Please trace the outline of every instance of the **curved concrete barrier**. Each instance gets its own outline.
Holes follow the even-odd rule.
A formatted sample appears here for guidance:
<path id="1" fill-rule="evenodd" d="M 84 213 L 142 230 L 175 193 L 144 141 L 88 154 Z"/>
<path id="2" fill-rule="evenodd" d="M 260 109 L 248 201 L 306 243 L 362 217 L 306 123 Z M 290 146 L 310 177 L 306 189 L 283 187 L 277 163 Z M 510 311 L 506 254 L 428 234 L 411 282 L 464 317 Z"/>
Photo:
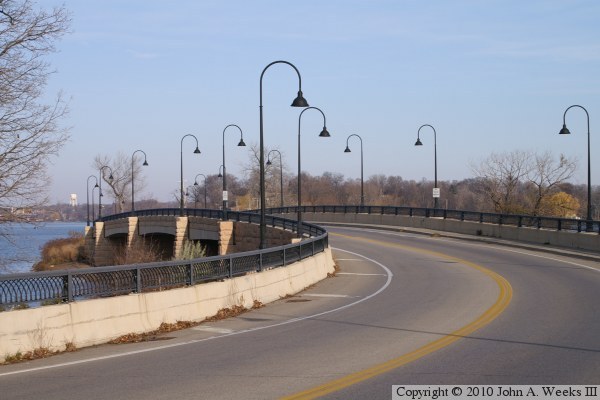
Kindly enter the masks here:
<path id="1" fill-rule="evenodd" d="M 131 333 L 142 333 L 157 329 L 161 323 L 174 323 L 178 321 L 201 321 L 217 313 L 221 309 L 240 305 L 250 309 L 256 300 L 265 304 L 296 293 L 321 280 L 334 271 L 334 264 L 330 247 L 323 252 L 290 265 L 217 282 L 206 283 L 179 289 L 81 301 L 16 311 L 0 312 L 0 356 L 7 356 L 43 348 L 53 351 L 62 351 L 67 346 L 83 347 L 105 343 L 120 336 Z"/>

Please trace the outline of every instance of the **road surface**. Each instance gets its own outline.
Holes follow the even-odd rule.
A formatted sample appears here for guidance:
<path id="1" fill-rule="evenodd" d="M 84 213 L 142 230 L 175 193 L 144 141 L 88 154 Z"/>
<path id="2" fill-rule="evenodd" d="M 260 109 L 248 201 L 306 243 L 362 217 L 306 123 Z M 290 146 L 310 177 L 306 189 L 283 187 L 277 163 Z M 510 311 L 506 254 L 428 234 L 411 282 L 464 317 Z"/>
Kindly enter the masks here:
<path id="1" fill-rule="evenodd" d="M 36 361 L 0 367 L 1 399 L 162 399 L 267 399 L 271 398 L 390 399 L 393 384 L 600 384 L 600 263 L 498 245 L 408 233 L 332 227 L 330 241 L 341 272 L 329 278 L 299 294 L 227 320 L 205 323 L 195 328 L 167 334 L 156 341 L 133 344 L 100 346 Z"/>

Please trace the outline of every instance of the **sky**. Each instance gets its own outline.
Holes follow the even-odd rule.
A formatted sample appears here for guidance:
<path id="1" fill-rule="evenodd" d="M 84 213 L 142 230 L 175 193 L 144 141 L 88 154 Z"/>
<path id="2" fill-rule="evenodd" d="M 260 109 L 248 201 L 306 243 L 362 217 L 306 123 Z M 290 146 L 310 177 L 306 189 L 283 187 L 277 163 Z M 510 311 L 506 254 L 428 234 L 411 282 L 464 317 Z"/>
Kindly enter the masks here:
<path id="1" fill-rule="evenodd" d="M 421 129 L 422 146 L 414 147 L 419 127 L 426 123 L 436 128 L 438 180 L 460 180 L 474 176 L 471 166 L 495 153 L 518 151 L 548 152 L 578 159 L 578 169 L 572 183 L 587 183 L 587 120 L 584 111 L 575 107 L 566 114 L 571 136 L 558 135 L 566 108 L 577 103 L 590 113 L 592 158 L 600 149 L 600 132 L 594 132 L 600 108 L 600 2 L 593 0 L 470 1 L 372 0 L 307 0 L 300 2 L 265 1 L 145 0 L 63 1 L 39 0 L 41 8 L 63 4 L 72 14 L 72 31 L 56 44 L 57 51 L 48 60 L 56 71 L 49 80 L 46 92 L 49 100 L 60 90 L 69 100 L 70 113 L 63 123 L 72 127 L 70 139 L 50 167 L 49 195 L 52 202 L 68 202 L 70 193 L 77 193 L 80 203 L 85 203 L 87 176 L 99 174 L 92 162 L 97 155 L 116 156 L 119 152 L 129 156 L 137 149 L 145 151 L 149 165 L 142 170 L 147 187 L 135 197 L 170 201 L 179 186 L 182 143 L 184 182 L 191 185 L 197 173 L 217 174 L 222 161 L 223 129 L 231 123 L 240 126 L 247 145 L 259 143 L 260 75 L 272 61 L 285 60 L 296 66 L 301 75 L 303 93 L 309 104 L 324 111 L 330 138 L 318 138 L 324 120 L 317 110 L 309 110 L 302 115 L 300 139 L 302 170 L 315 176 L 326 172 L 341 173 L 347 178 L 360 178 L 360 141 L 350 138 L 351 153 L 343 153 L 349 134 L 362 137 L 365 179 L 376 174 L 394 175 L 413 180 L 434 180 L 434 130 Z M 284 164 L 292 174 L 297 171 L 299 109 L 290 106 L 298 91 L 298 78 L 293 68 L 279 63 L 267 68 L 263 78 L 264 146 L 282 151 Z M 224 135 L 227 172 L 241 177 L 250 159 L 248 148 L 237 147 L 239 131 L 229 128 Z M 592 184 L 600 185 L 600 164 L 592 159 Z M 188 134 L 196 135 L 202 154 L 194 155 L 195 142 Z"/>

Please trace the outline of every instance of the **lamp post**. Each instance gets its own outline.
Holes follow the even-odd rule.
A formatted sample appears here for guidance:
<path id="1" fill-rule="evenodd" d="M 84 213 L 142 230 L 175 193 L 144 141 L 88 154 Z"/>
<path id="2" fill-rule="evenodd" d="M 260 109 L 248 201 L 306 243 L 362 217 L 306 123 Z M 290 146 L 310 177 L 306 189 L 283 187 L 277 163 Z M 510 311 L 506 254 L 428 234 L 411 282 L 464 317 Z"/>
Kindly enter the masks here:
<path id="1" fill-rule="evenodd" d="M 132 191 L 131 196 L 132 194 L 131 208 L 131 212 L 135 211 L 134 204 L 134 157 L 137 152 L 140 152 L 144 154 L 144 161 L 142 165 L 144 166 L 148 166 L 146 153 L 142 150 L 137 150 L 132 153 L 131 171 L 131 181 Z"/>
<path id="2" fill-rule="evenodd" d="M 96 181 L 95 187 L 99 186 L 98 185 L 98 181 L 96 177 L 97 176 L 91 175 L 87 177 L 86 190 L 86 195 L 87 215 L 87 226 L 90 226 L 90 216 L 89 197 L 89 182 L 90 178 L 94 178 Z M 93 189 L 92 191 L 92 201 L 93 199 Z"/>
<path id="3" fill-rule="evenodd" d="M 301 118 L 304 112 L 310 109 L 314 109 L 320 112 L 323 117 L 324 125 L 322 130 L 319 135 L 319 137 L 331 137 L 326 127 L 326 119 L 325 115 L 319 108 L 315 107 L 307 107 L 301 111 L 299 115 L 298 126 L 298 170 L 297 183 L 298 199 L 297 222 L 298 226 L 297 231 L 297 236 L 301 238 L 303 232 L 302 227 L 301 196 L 301 145 L 300 147 Z"/>
<path id="4" fill-rule="evenodd" d="M 112 174 L 114 174 L 112 170 L 109 166 L 105 165 L 105 166 L 100 167 L 99 172 L 100 170 L 99 179 L 99 210 L 98 215 L 100 219 L 102 216 L 102 202 L 101 202 L 103 194 L 102 191 L 102 181 L 104 177 L 103 172 L 104 169 L 107 168 L 110 170 L 110 174 L 108 180 L 111 181 L 114 179 Z"/>
<path id="5" fill-rule="evenodd" d="M 260 237 L 259 248 L 261 249 L 265 248 L 265 237 L 266 233 L 265 216 L 265 172 L 264 149 L 263 115 L 263 94 L 262 85 L 264 74 L 268 68 L 275 64 L 282 63 L 289 65 L 295 70 L 298 76 L 299 88 L 297 96 L 293 101 L 291 105 L 293 107 L 308 107 L 308 102 L 304 99 L 301 88 L 301 76 L 297 68 L 289 62 L 280 60 L 272 62 L 265 67 L 262 72 L 260 78 L 260 101 L 259 105 L 260 121 L 260 126 L 259 133 L 260 139 L 259 148 L 260 146 L 259 155 L 260 183 L 260 197 L 261 201 L 260 208 Z"/>
<path id="6" fill-rule="evenodd" d="M 280 166 L 280 207 L 284 208 L 283 187 L 283 178 L 282 161 L 282 157 L 281 152 L 275 149 L 268 152 L 267 156 L 267 160 L 266 165 L 271 165 L 272 163 L 270 159 L 270 155 L 272 152 L 276 152 L 279 156 Z"/>
<path id="7" fill-rule="evenodd" d="M 436 132 L 434 127 L 428 124 L 425 124 L 418 128 L 418 137 L 415 146 L 420 146 L 423 144 L 420 140 L 420 130 L 424 127 L 429 127 L 433 130 L 434 134 L 434 196 L 434 209 L 439 209 L 439 191 L 437 177 L 437 145 Z"/>
<path id="8" fill-rule="evenodd" d="M 196 147 L 193 153 L 196 154 L 200 154 L 200 151 L 198 147 L 198 139 L 192 134 L 187 134 L 182 137 L 181 141 L 180 150 L 180 216 L 184 216 L 184 200 L 183 177 L 183 140 L 189 136 L 194 138 L 196 142 Z"/>
<path id="9" fill-rule="evenodd" d="M 591 196 L 591 162 L 590 139 L 590 125 L 589 114 L 587 110 L 583 107 L 579 105 L 572 105 L 566 109 L 563 115 L 563 126 L 559 133 L 560 134 L 570 134 L 570 132 L 567 128 L 566 123 L 566 114 L 569 109 L 576 107 L 583 109 L 585 111 L 587 119 L 587 158 L 588 162 L 587 175 L 587 208 L 586 223 L 588 231 L 593 229 L 592 207 Z"/>
<path id="10" fill-rule="evenodd" d="M 246 146 L 243 140 L 243 133 L 240 127 L 234 124 L 230 124 L 225 127 L 223 131 L 223 190 L 223 220 L 227 220 L 227 209 L 228 197 L 226 181 L 225 145 L 225 131 L 230 127 L 236 127 L 240 132 L 240 140 L 237 146 Z"/>
<path id="11" fill-rule="evenodd" d="M 92 225 L 95 220 L 95 212 L 94 195 L 94 190 L 99 187 L 97 183 L 96 184 L 92 189 L 91 198 L 92 196 Z"/>
<path id="12" fill-rule="evenodd" d="M 198 175 L 204 177 L 204 207 L 206 210 L 207 206 L 207 192 L 206 181 L 206 177 L 205 175 L 200 173 L 201 174 L 197 174 L 194 180 L 194 186 L 199 186 L 197 182 Z"/>
<path id="13" fill-rule="evenodd" d="M 360 136 L 356 134 L 352 134 L 348 136 L 347 140 L 346 149 L 343 151 L 346 153 L 352 152 L 351 151 L 348 145 L 349 140 L 352 136 L 356 137 L 360 140 L 361 148 L 361 204 L 360 202 L 361 207 L 364 207 L 364 185 L 363 164 L 363 142 L 361 136 Z"/>

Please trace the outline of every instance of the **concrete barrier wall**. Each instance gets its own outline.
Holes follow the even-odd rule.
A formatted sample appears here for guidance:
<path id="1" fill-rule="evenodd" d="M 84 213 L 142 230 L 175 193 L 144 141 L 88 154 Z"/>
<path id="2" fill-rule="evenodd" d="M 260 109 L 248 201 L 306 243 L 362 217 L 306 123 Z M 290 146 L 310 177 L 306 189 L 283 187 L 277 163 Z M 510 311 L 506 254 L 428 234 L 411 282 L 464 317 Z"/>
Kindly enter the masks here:
<path id="1" fill-rule="evenodd" d="M 552 245 L 581 250 L 598 251 L 600 247 L 600 237 L 599 233 L 572 232 L 509 226 L 468 221 L 462 221 L 446 219 L 375 214 L 337 213 L 303 213 L 303 219 L 307 221 L 357 224 L 384 225 L 426 229 L 472 235 L 505 239 L 538 244 Z M 282 217 L 294 218 L 292 214 L 286 214 Z"/>
<path id="2" fill-rule="evenodd" d="M 212 282 L 180 289 L 74 302 L 31 309 L 0 312 L 0 357 L 41 348 L 62 351 L 68 345 L 74 345 L 79 348 L 104 343 L 126 334 L 147 332 L 157 329 L 161 323 L 174 323 L 178 321 L 201 321 L 222 309 L 238 305 L 251 308 L 255 300 L 265 304 L 286 296 L 294 294 L 323 279 L 335 269 L 330 248 L 324 252 L 288 266 L 251 274 L 219 282 Z"/>

